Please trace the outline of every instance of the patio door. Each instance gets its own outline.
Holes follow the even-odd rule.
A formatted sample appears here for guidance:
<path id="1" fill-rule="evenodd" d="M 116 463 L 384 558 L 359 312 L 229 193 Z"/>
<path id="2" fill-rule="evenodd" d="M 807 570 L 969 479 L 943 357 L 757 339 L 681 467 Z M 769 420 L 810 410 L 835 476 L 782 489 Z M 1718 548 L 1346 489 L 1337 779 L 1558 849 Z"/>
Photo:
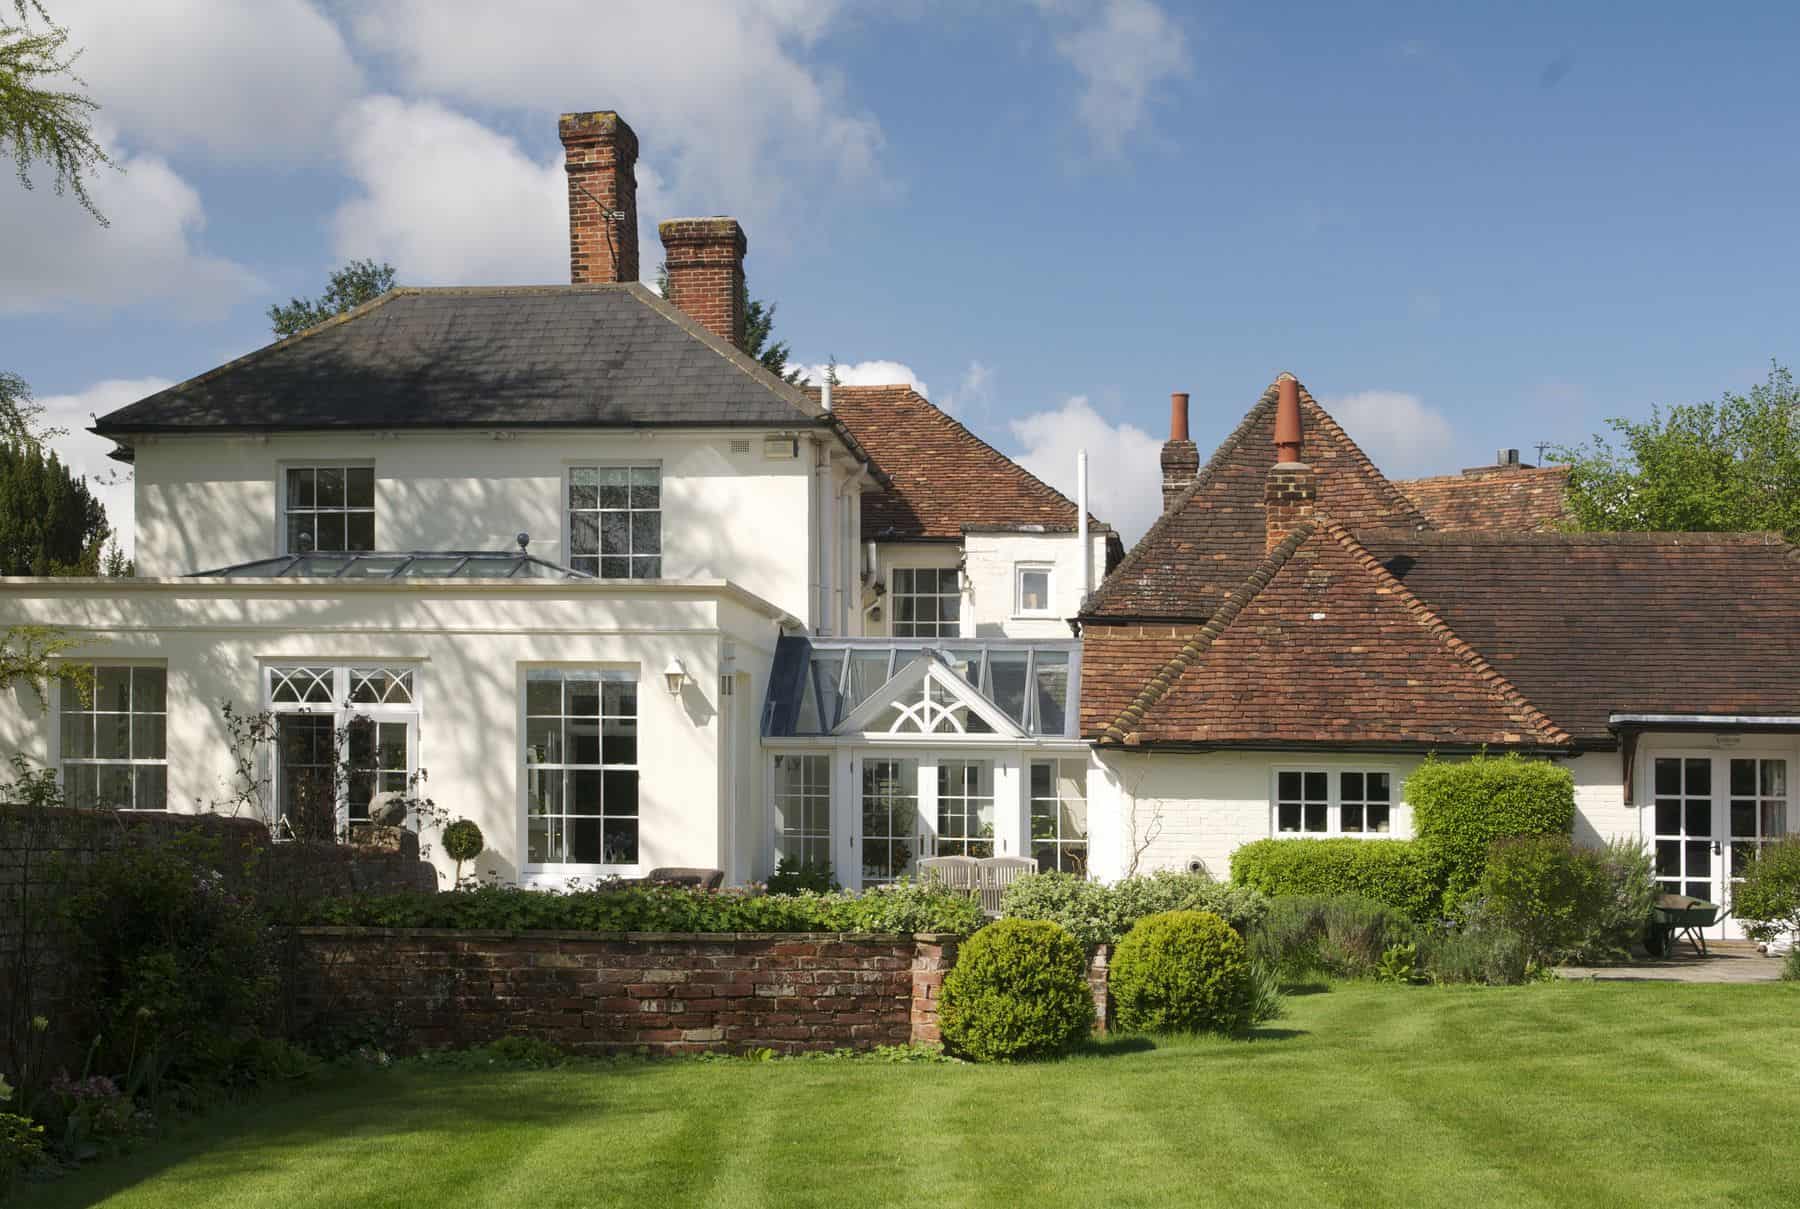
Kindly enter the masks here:
<path id="1" fill-rule="evenodd" d="M 926 840 L 919 798 L 920 784 L 918 758 L 860 753 L 852 762 L 860 809 L 856 842 L 859 858 L 861 887 L 888 883 L 913 874 L 918 856 L 930 854 L 922 851 Z"/>
<path id="2" fill-rule="evenodd" d="M 1785 835 L 1788 829 L 1789 768 L 1786 757 L 1694 754 L 1657 755 L 1652 761 L 1653 804 L 1651 825 L 1654 872 L 1661 892 L 1687 895 L 1730 907 L 1733 884 L 1740 879 L 1745 866 L 1764 845 Z M 1734 917 L 1707 931 L 1710 939 L 1743 939 L 1742 923 Z"/>

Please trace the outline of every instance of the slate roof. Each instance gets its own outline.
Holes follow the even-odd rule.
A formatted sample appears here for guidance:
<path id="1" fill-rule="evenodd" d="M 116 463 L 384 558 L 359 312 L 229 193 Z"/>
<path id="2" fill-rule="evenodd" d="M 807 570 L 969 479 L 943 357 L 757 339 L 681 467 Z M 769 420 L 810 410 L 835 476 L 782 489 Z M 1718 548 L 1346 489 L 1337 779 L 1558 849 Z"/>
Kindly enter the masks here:
<path id="1" fill-rule="evenodd" d="M 1428 606 L 1389 573 L 1343 525 L 1323 517 L 1304 522 L 1272 551 L 1096 738 L 1113 744 L 1257 744 L 1564 747 L 1570 738 Z M 1091 667 L 1096 657 L 1084 651 L 1084 664 Z"/>
<path id="2" fill-rule="evenodd" d="M 1077 526 L 1077 504 L 978 437 L 907 384 L 833 387 L 833 412 L 891 483 L 886 490 L 862 496 L 862 529 L 865 538 L 880 540 L 960 539 L 968 531 L 1042 528 L 1054 532 L 1073 532 Z M 1093 531 L 1108 534 L 1110 547 L 1123 548 L 1111 528 L 1089 515 Z M 808 395 L 817 399 L 819 390 L 809 387 Z"/>
<path id="3" fill-rule="evenodd" d="M 1568 519 L 1569 466 L 1528 467 L 1493 466 L 1465 470 L 1460 474 L 1397 481 L 1395 485 L 1416 504 L 1435 528 L 1445 530 L 1553 531 Z"/>
<path id="4" fill-rule="evenodd" d="M 832 424 L 811 400 L 638 283 L 573 286 L 395 289 L 366 305 L 99 418 L 93 431 L 129 442 L 130 434 L 167 431 L 438 428 L 463 426 L 550 427 L 720 426 L 809 427 Z"/>
<path id="5" fill-rule="evenodd" d="M 1550 534 L 1365 532 L 1358 536 L 1406 587 L 1428 602 L 1454 631 L 1481 652 L 1524 694 L 1579 740 L 1605 740 L 1609 713 L 1800 715 L 1800 550 L 1773 534 L 1668 533 Z"/>
<path id="6" fill-rule="evenodd" d="M 1272 462 L 1277 386 L 1273 383 L 1200 471 L 1196 479 L 1087 600 L 1082 620 L 1204 619 L 1257 567 L 1264 557 L 1263 489 Z M 1349 526 L 1414 527 L 1429 524 L 1416 505 L 1384 476 L 1301 384 L 1302 460 L 1315 467 L 1320 504 Z"/>

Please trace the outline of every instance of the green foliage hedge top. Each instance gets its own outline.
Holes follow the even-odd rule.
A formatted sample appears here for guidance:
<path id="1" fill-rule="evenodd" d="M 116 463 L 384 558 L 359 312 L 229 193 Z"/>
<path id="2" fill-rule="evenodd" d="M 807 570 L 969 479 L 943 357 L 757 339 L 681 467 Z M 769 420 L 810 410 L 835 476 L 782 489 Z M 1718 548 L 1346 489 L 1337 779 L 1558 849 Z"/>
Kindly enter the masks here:
<path id="1" fill-rule="evenodd" d="M 1744 871 L 1744 881 L 1733 889 L 1733 909 L 1747 924 L 1750 935 L 1757 940 L 1772 940 L 1787 932 L 1800 932 L 1800 837 L 1791 837 L 1765 846 Z"/>
<path id="2" fill-rule="evenodd" d="M 1237 1032 L 1249 1026 L 1252 1014 L 1252 976 L 1247 947 L 1241 936 L 1217 916 L 1207 912 L 1179 911 L 1148 916 L 1140 920 L 1114 951 L 1109 972 L 1109 983 L 1121 1029 L 1131 1032 Z"/>
<path id="3" fill-rule="evenodd" d="M 1443 863 L 1432 848 L 1415 840 L 1328 838 L 1265 839 L 1240 846 L 1230 857 L 1233 882 L 1271 896 L 1331 897 L 1349 895 L 1370 900 L 1419 921 L 1432 918 L 1439 913 L 1444 881 Z"/>
<path id="4" fill-rule="evenodd" d="M 1447 900 L 1455 904 L 1479 883 L 1493 840 L 1525 836 L 1571 834 L 1576 810 L 1572 774 L 1565 766 L 1512 754 L 1498 757 L 1481 755 L 1452 763 L 1428 757 L 1405 782 L 1405 798 L 1412 810 L 1416 838 L 1434 849 L 1444 862 Z"/>
<path id="5" fill-rule="evenodd" d="M 1048 920 L 1063 926 L 1086 946 L 1117 942 L 1144 916 L 1174 910 L 1208 910 L 1223 918 L 1241 934 L 1248 934 L 1267 915 L 1268 903 L 1256 889 L 1216 882 L 1206 875 L 1164 870 L 1125 878 L 1109 885 L 1058 872 L 1023 875 L 1005 890 L 1001 908 L 1007 917 Z"/>
<path id="6" fill-rule="evenodd" d="M 306 904 L 296 922 L 321 925 L 454 929 L 685 932 L 853 932 L 910 934 L 916 932 L 971 933 L 983 924 L 979 907 L 968 895 L 915 884 L 902 884 L 858 895 L 846 893 L 751 896 L 732 893 L 710 893 L 674 887 L 625 887 L 566 893 L 491 886 L 463 891 L 360 896 Z"/>
<path id="7" fill-rule="evenodd" d="M 1003 919 L 976 933 L 962 945 L 955 968 L 946 976 L 939 1003 L 939 1022 L 947 1051 L 979 1062 L 1055 1056 L 1069 1051 L 1090 1033 L 1095 1017 L 1093 998 L 1086 980 L 1086 948 L 1063 928 L 1047 921 Z"/>

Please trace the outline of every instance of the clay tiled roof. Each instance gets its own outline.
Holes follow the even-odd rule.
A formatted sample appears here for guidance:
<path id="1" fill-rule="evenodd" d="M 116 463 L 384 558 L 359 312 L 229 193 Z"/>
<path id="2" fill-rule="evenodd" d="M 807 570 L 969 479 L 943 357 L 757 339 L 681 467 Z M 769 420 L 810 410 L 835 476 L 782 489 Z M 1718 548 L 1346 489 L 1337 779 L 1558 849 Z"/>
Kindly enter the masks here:
<path id="1" fill-rule="evenodd" d="M 1465 470 L 1460 474 L 1397 481 L 1396 485 L 1414 502 L 1438 530 L 1552 531 L 1559 528 L 1568 516 L 1567 499 L 1570 467 L 1495 466 Z"/>
<path id="2" fill-rule="evenodd" d="M 1080 701 L 1080 723 L 1082 735 L 1095 736 L 1108 727 L 1198 632 L 1201 624 L 1197 623 L 1154 623 L 1089 626 L 1082 631 L 1083 656 Z"/>
<path id="3" fill-rule="evenodd" d="M 1077 524 L 1076 504 L 986 443 L 907 384 L 833 387 L 833 411 L 892 484 L 886 491 L 862 496 L 862 531 L 870 539 L 960 539 L 967 529 L 1042 527 L 1050 531 L 1073 532 Z M 1111 530 L 1089 517 L 1097 533 Z"/>
<path id="4" fill-rule="evenodd" d="M 1266 475 L 1274 460 L 1273 442 L 1277 387 L 1272 383 L 1236 430 L 1227 437 L 1191 485 L 1090 597 L 1082 616 L 1103 619 L 1171 618 L 1202 621 L 1254 570 L 1264 557 L 1263 491 Z M 1390 483 L 1302 385 L 1299 390 L 1302 419 L 1302 460 L 1315 467 L 1319 505 L 1348 526 L 1414 527 L 1428 523 L 1415 504 Z"/>
<path id="5" fill-rule="evenodd" d="M 1579 740 L 1605 740 L 1610 713 L 1800 715 L 1800 551 L 1774 534 L 1551 534 L 1364 532 L 1358 536 L 1404 585 L 1425 601 L 1525 694 Z"/>
<path id="6" fill-rule="evenodd" d="M 1209 621 L 1147 682 L 1139 695 L 1095 738 L 1124 745 L 1266 743 L 1277 744 L 1562 747 L 1569 738 L 1423 602 L 1392 576 L 1340 523 L 1324 518 L 1302 523 L 1229 594 Z M 1084 653 L 1085 670 L 1095 659 Z"/>

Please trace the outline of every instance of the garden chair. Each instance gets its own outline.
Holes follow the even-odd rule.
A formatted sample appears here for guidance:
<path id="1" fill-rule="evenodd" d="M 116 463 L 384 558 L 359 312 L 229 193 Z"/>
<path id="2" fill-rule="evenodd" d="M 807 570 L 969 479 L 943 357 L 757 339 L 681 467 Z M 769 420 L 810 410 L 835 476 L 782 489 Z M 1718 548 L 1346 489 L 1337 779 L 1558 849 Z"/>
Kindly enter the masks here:
<path id="1" fill-rule="evenodd" d="M 1038 872 L 1038 862 L 1035 858 L 1007 856 L 987 858 L 979 861 L 980 871 L 979 896 L 984 914 L 997 917 L 1001 911 L 1001 901 L 1005 888 L 1025 874 Z"/>
<path id="2" fill-rule="evenodd" d="M 920 859 L 916 864 L 921 881 L 934 881 L 949 889 L 974 893 L 979 889 L 981 863 L 978 859 L 965 856 L 953 855 Z"/>

